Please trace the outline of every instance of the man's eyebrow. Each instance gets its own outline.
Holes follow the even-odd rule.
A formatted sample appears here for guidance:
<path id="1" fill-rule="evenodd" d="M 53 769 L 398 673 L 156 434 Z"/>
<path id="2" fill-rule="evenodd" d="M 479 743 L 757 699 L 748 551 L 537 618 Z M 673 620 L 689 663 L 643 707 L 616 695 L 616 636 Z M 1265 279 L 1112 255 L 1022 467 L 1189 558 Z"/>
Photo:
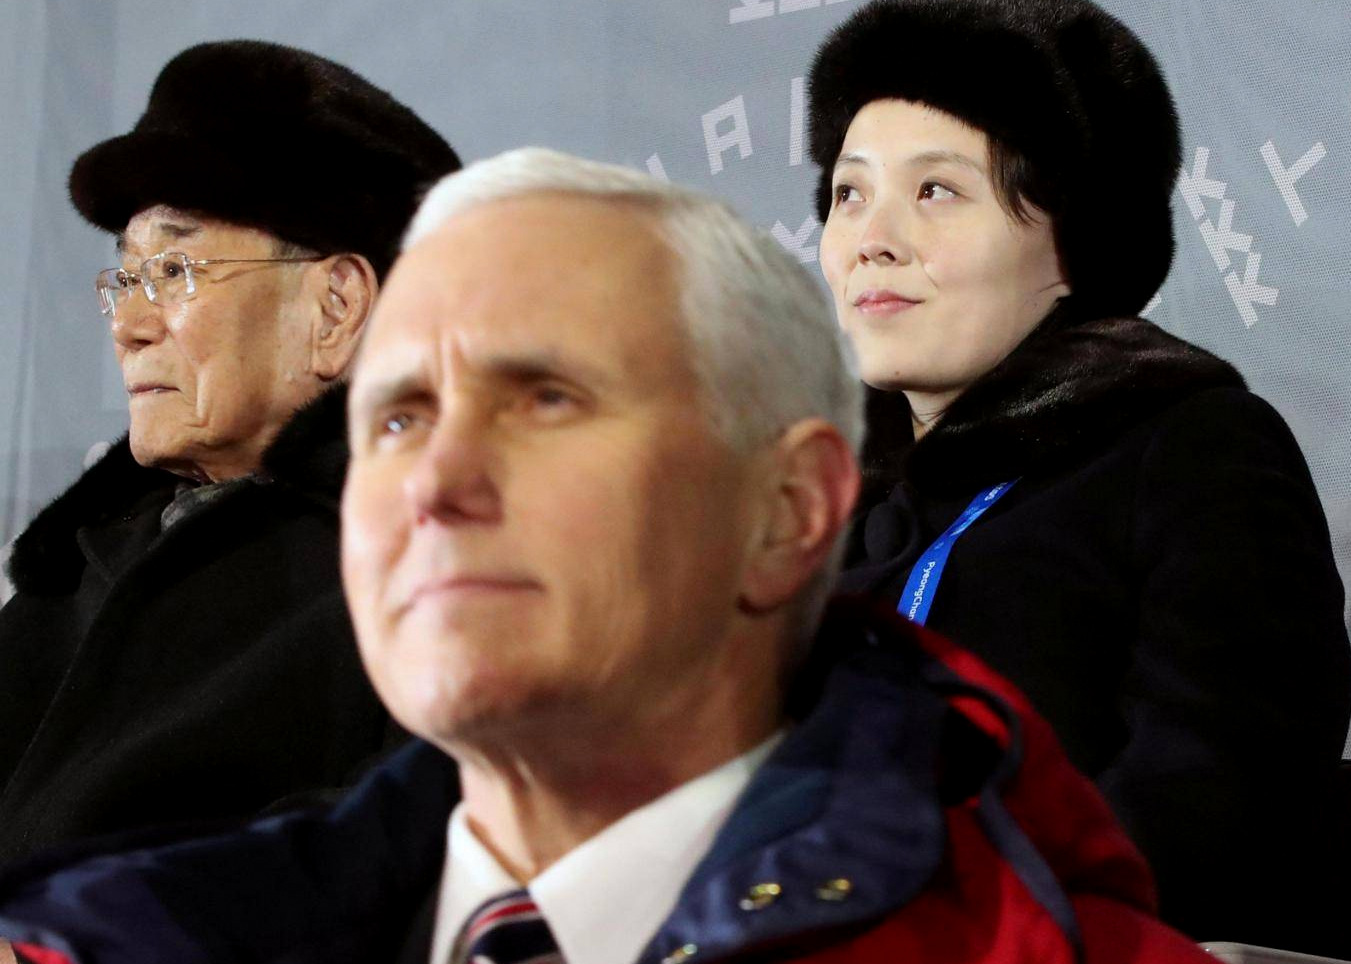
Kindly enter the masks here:
<path id="1" fill-rule="evenodd" d="M 610 383 L 611 376 L 583 358 L 566 357 L 556 352 L 547 350 L 520 354 L 493 354 L 474 365 L 477 370 L 491 379 L 515 385 L 531 385 L 559 379 L 573 383 L 582 388 L 599 389 Z M 370 411 L 400 400 L 419 398 L 433 394 L 434 390 L 425 374 L 420 372 L 409 372 L 385 377 L 379 376 L 365 383 L 359 383 L 352 400 L 352 411 L 357 412 Z"/>
<path id="2" fill-rule="evenodd" d="M 167 235 L 171 238 L 177 240 L 194 237 L 201 233 L 203 227 L 199 224 L 191 224 L 167 221 L 157 223 L 156 227 L 159 232 Z"/>
<path id="3" fill-rule="evenodd" d="M 377 409 L 394 401 L 416 397 L 430 393 L 426 376 L 418 371 L 403 374 L 358 384 L 352 395 L 351 406 L 353 412 L 363 412 Z"/>
<path id="4" fill-rule="evenodd" d="M 545 350 L 531 353 L 491 355 L 484 360 L 482 367 L 498 379 L 518 384 L 532 384 L 553 379 L 561 379 L 578 383 L 583 386 L 600 387 L 609 380 L 608 375 L 582 357 L 565 356 L 556 351 Z"/>
<path id="5" fill-rule="evenodd" d="M 161 221 L 154 224 L 154 231 L 166 235 L 173 240 L 180 240 L 194 237 L 200 234 L 202 230 L 202 225 L 169 221 Z M 115 239 L 115 249 L 119 258 L 126 253 L 126 237 L 125 232 L 120 232 Z"/>

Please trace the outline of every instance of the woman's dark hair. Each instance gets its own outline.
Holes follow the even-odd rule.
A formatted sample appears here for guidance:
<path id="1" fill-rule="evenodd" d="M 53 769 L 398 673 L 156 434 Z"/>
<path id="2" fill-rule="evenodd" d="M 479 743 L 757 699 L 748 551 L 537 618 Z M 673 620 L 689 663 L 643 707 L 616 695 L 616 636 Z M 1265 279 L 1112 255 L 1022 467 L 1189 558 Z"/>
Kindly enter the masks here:
<path id="1" fill-rule="evenodd" d="M 1032 223 L 1037 212 L 1049 218 L 1056 248 L 1062 267 L 1067 266 L 1060 219 L 1066 204 L 1066 196 L 1055 173 L 1035 164 L 1021 151 L 995 135 L 982 131 L 988 138 L 987 163 L 992 187 L 997 201 L 1011 218 L 1025 225 Z M 1081 304 L 1072 291 L 1069 295 L 1059 300 L 1034 331 L 1034 335 L 1050 333 L 1082 320 Z"/>
<path id="2" fill-rule="evenodd" d="M 1034 218 L 1033 208 L 1044 213 L 1050 218 L 1054 229 L 1057 217 L 1063 203 L 1063 195 L 1057 188 L 1055 180 L 1045 172 L 1036 168 L 1023 152 L 987 132 L 983 132 L 988 138 L 988 164 L 991 183 L 998 201 L 1010 217 L 1023 224 L 1030 224 Z"/>
<path id="3" fill-rule="evenodd" d="M 808 147 L 819 170 L 816 216 L 824 223 L 831 207 L 831 174 L 853 116 L 868 102 L 889 97 L 928 105 L 987 133 L 992 142 L 991 177 L 998 194 L 1013 217 L 1026 221 L 1031 206 L 1050 214 L 1058 247 L 1080 317 L 1131 316 L 1145 305 L 1166 277 L 1174 249 L 1171 201 L 1181 158 L 1180 130 L 1170 94 L 1153 57 L 1129 29 L 1089 0 L 870 0 L 831 32 L 816 53 L 808 80 Z"/>

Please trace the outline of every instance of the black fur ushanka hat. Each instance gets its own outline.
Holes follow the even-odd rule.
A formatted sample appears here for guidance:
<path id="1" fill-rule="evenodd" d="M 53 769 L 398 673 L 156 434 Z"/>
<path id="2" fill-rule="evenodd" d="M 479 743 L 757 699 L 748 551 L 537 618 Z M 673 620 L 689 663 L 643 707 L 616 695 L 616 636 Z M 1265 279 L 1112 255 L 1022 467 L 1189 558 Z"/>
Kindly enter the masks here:
<path id="1" fill-rule="evenodd" d="M 896 98 L 922 103 L 956 117 L 1020 152 L 1059 189 L 1059 203 L 1051 210 L 1060 254 L 1072 289 L 1069 308 L 1076 319 L 1137 314 L 1163 282 L 1175 253 L 1170 201 L 1181 160 L 1180 131 L 1172 98 L 1155 60 L 1131 30 L 1087 0 L 873 0 L 839 26 L 817 52 L 809 78 L 809 140 L 811 156 L 821 170 L 816 199 L 818 216 L 824 224 L 831 207 L 831 172 L 854 114 L 872 100 Z"/>
<path id="2" fill-rule="evenodd" d="M 269 232 L 286 241 L 326 253 L 352 252 L 366 256 L 382 278 L 394 259 L 403 232 L 427 185 L 461 166 L 453 149 L 411 110 L 346 67 L 303 50 L 261 41 L 240 40 L 199 44 L 178 54 L 165 66 L 154 83 L 145 112 L 130 133 L 100 143 L 81 155 L 73 165 L 68 184 L 74 206 L 92 224 L 118 234 L 135 213 L 159 203 Z"/>

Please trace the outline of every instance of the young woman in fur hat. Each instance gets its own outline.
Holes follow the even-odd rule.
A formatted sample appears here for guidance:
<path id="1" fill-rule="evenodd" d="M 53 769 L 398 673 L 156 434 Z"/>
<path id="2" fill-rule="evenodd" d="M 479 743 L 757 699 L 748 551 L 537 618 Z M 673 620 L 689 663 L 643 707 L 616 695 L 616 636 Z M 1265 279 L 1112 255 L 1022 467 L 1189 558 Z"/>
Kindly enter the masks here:
<path id="1" fill-rule="evenodd" d="M 1200 940 L 1239 940 L 1304 949 L 1337 949 L 1341 918 L 1321 873 L 1338 832 L 1335 773 L 1351 710 L 1351 680 L 1340 584 L 1320 503 L 1299 448 L 1281 418 L 1226 363 L 1136 317 L 1168 272 L 1174 248 L 1169 200 L 1180 162 L 1179 122 L 1154 59 L 1127 28 L 1085 0 L 878 0 L 862 8 L 829 37 L 816 56 L 810 79 L 811 151 L 820 165 L 821 264 L 870 386 L 869 484 L 845 588 L 890 594 L 902 612 L 963 643 L 1020 684 L 1055 727 L 1073 760 L 1097 781 L 1157 870 L 1164 918 Z"/>

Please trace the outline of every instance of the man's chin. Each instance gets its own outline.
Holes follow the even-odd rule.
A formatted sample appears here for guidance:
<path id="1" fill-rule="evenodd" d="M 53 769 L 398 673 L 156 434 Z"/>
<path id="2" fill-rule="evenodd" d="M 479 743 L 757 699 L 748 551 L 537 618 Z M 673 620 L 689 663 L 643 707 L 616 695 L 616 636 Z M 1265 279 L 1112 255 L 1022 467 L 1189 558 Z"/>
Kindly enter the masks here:
<path id="1" fill-rule="evenodd" d="M 197 481 L 202 481 L 202 475 L 192 449 L 180 439 L 167 437 L 161 432 L 150 430 L 139 430 L 134 420 L 129 437 L 131 453 L 135 461 L 143 467 L 161 469 Z"/>
<path id="2" fill-rule="evenodd" d="M 129 438 L 131 453 L 137 463 L 148 468 L 162 468 L 166 463 L 182 457 L 182 453 L 175 447 L 165 445 L 163 440 L 154 433 L 139 432 L 133 422 Z"/>
<path id="3" fill-rule="evenodd" d="M 512 734 L 531 727 L 537 721 L 554 716 L 552 709 L 562 702 L 557 695 L 521 667 L 495 666 L 451 671 L 426 668 L 420 672 L 403 672 L 398 679 L 375 679 L 377 692 L 394 717 L 405 729 L 458 757 L 461 750 L 513 742 Z"/>
<path id="4" fill-rule="evenodd" d="M 518 689 L 510 693 L 463 692 L 456 696 L 424 702 L 405 698 L 400 700 L 402 711 L 391 710 L 392 715 L 405 729 L 458 758 L 479 748 L 485 748 L 509 742 L 509 734 L 520 731 L 529 716 L 525 711 L 523 693 Z"/>

